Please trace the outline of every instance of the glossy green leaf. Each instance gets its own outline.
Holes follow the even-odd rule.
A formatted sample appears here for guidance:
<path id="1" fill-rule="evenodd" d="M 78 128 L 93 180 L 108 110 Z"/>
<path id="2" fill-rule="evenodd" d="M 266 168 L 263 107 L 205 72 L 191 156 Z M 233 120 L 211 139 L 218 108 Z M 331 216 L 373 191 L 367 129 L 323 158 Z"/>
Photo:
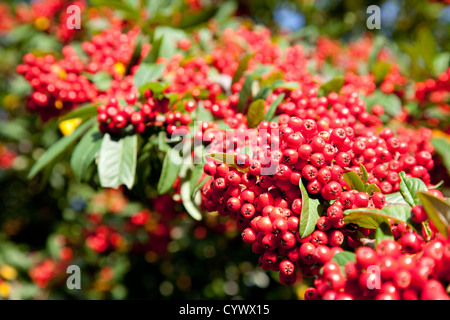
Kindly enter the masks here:
<path id="1" fill-rule="evenodd" d="M 260 99 L 253 101 L 250 105 L 248 109 L 247 116 L 247 123 L 249 128 L 253 128 L 257 126 L 263 119 L 264 121 L 265 107 L 265 101 L 261 99 Z"/>
<path id="2" fill-rule="evenodd" d="M 436 151 L 436 152 L 442 160 L 442 162 L 446 168 L 448 173 L 450 174 L 450 142 L 446 139 L 438 137 L 431 138 L 431 142 Z"/>
<path id="3" fill-rule="evenodd" d="M 190 189 L 192 193 L 198 184 L 201 177 L 203 173 L 204 164 L 205 162 L 203 161 L 202 163 L 194 165 L 194 167 L 191 173 L 190 182 Z"/>
<path id="4" fill-rule="evenodd" d="M 329 96 L 327 95 L 333 92 L 339 93 L 341 89 L 345 82 L 344 78 L 340 77 L 337 77 L 323 84 L 319 87 L 318 94 L 320 96 Z"/>
<path id="5" fill-rule="evenodd" d="M 182 159 L 178 152 L 173 149 L 169 149 L 165 155 L 161 172 L 157 187 L 157 193 L 160 195 L 167 193 L 172 189 L 175 182 L 180 172 L 182 165 Z"/>
<path id="6" fill-rule="evenodd" d="M 404 199 L 401 193 L 399 192 L 394 192 L 396 193 L 386 194 L 385 193 L 385 198 L 387 203 L 392 204 L 403 204 L 407 205 L 408 204 Z"/>
<path id="7" fill-rule="evenodd" d="M 264 99 L 266 99 L 268 95 L 272 93 L 272 90 L 270 86 L 268 85 L 263 85 L 265 86 L 261 87 L 257 93 L 254 98 L 255 100 L 260 99 L 266 100 Z"/>
<path id="8" fill-rule="evenodd" d="M 286 94 L 282 93 L 275 99 L 277 100 L 273 101 L 270 107 L 270 108 L 264 117 L 264 120 L 268 121 L 272 121 L 273 117 L 275 114 L 278 107 L 283 100 L 285 95 Z"/>
<path id="9" fill-rule="evenodd" d="M 368 174 L 367 170 L 363 164 L 360 164 L 360 169 L 363 183 L 366 184 L 368 180 Z"/>
<path id="10" fill-rule="evenodd" d="M 361 179 L 357 172 L 351 171 L 350 171 L 345 173 L 344 172 L 343 177 L 344 179 L 351 190 L 356 190 L 361 192 L 365 192 L 366 190 L 364 183 Z"/>
<path id="11" fill-rule="evenodd" d="M 368 111 L 370 111 L 373 105 L 377 104 L 383 107 L 387 115 L 394 117 L 398 115 L 402 110 L 402 103 L 400 99 L 397 95 L 393 94 L 387 94 L 378 89 L 370 95 L 364 98 Z"/>
<path id="12" fill-rule="evenodd" d="M 292 81 L 287 82 L 281 79 L 280 79 L 273 81 L 272 88 L 275 89 L 280 88 L 284 89 L 289 90 L 299 89 L 300 87 L 298 82 Z"/>
<path id="13" fill-rule="evenodd" d="M 55 159 L 64 152 L 79 138 L 92 126 L 95 124 L 96 119 L 93 118 L 79 125 L 70 135 L 65 136 L 60 139 L 47 150 L 37 161 L 33 166 L 30 171 L 28 175 L 28 179 L 32 178 L 43 169 L 48 165 Z"/>
<path id="14" fill-rule="evenodd" d="M 425 192 L 418 192 L 418 196 L 428 216 L 431 220 L 439 232 L 448 238 L 448 232 L 450 217 L 450 203 L 432 195 Z"/>
<path id="15" fill-rule="evenodd" d="M 386 76 L 390 71 L 391 69 L 391 65 L 388 63 L 384 61 L 376 61 L 376 62 L 373 67 L 372 66 L 371 72 L 374 76 L 375 77 L 375 81 L 377 84 L 383 81 Z"/>
<path id="16" fill-rule="evenodd" d="M 248 54 L 243 57 L 239 62 L 238 66 L 234 74 L 232 79 L 232 83 L 235 83 L 239 81 L 244 74 L 244 73 L 248 68 L 248 64 L 250 61 L 254 56 L 253 52 L 252 54 Z"/>
<path id="17" fill-rule="evenodd" d="M 416 205 L 420 203 L 417 193 L 420 191 L 427 191 L 427 187 L 423 181 L 417 178 L 406 178 L 405 174 L 403 171 L 398 174 L 401 180 L 399 186 L 399 190 L 406 202 L 411 206 Z"/>
<path id="18" fill-rule="evenodd" d="M 336 262 L 341 268 L 342 275 L 343 274 L 345 274 L 345 267 L 347 263 L 352 262 L 356 262 L 356 255 L 354 252 L 348 251 L 342 251 L 344 252 L 340 252 L 334 255 L 331 260 L 332 261 Z"/>
<path id="19" fill-rule="evenodd" d="M 382 240 L 386 239 L 390 239 L 394 240 L 394 238 L 392 234 L 391 228 L 388 222 L 384 222 L 380 224 L 380 225 L 375 231 L 375 246 L 377 246 Z"/>
<path id="20" fill-rule="evenodd" d="M 117 188 L 122 185 L 126 185 L 130 190 L 134 185 L 137 160 L 137 135 L 129 135 L 119 138 L 114 138 L 109 134 L 105 134 L 100 149 L 98 163 L 98 172 L 101 186 L 105 188 Z"/>
<path id="21" fill-rule="evenodd" d="M 241 113 L 245 113 L 245 108 L 252 94 L 252 89 L 253 79 L 251 76 L 247 76 L 245 79 L 243 86 L 239 94 L 239 100 L 237 106 L 238 111 Z"/>
<path id="22" fill-rule="evenodd" d="M 182 183 L 180 189 L 180 193 L 183 205 L 189 215 L 195 220 L 199 221 L 202 219 L 202 215 L 200 211 L 198 206 L 196 205 L 191 197 L 191 193 L 192 194 L 190 185 L 189 181 L 185 181 L 187 182 Z"/>
<path id="23" fill-rule="evenodd" d="M 312 233 L 315 229 L 317 221 L 319 218 L 319 207 L 320 203 L 318 199 L 314 199 L 310 198 L 306 189 L 303 183 L 301 178 L 299 184 L 301 193 L 302 203 L 302 208 L 300 217 L 299 230 L 299 234 L 300 238 L 306 237 Z"/>
<path id="24" fill-rule="evenodd" d="M 398 222 L 403 222 L 414 228 L 410 220 L 410 214 L 411 208 L 406 205 L 387 205 L 381 210 L 374 208 L 361 208 L 345 210 L 344 213 L 344 221 L 348 224 L 353 223 L 361 227 L 371 229 L 376 229 L 384 222 L 388 222 L 389 217 L 390 218 Z"/>
<path id="25" fill-rule="evenodd" d="M 150 90 L 155 96 L 155 94 L 157 95 L 163 92 L 163 90 L 167 88 L 169 84 L 166 82 L 149 82 L 139 87 L 139 93 L 143 96 L 146 90 Z"/>
<path id="26" fill-rule="evenodd" d="M 139 66 L 138 70 L 134 76 L 133 81 L 134 79 L 134 86 L 138 88 L 139 88 L 147 83 L 157 79 L 161 76 L 163 71 L 165 67 L 163 64 L 141 63 Z"/>
<path id="27" fill-rule="evenodd" d="M 108 90 L 110 87 L 112 79 L 111 75 L 107 72 L 103 71 L 99 71 L 91 76 L 90 79 L 95 85 L 99 90 L 104 92 Z"/>
<path id="28" fill-rule="evenodd" d="M 374 192 L 381 192 L 380 188 L 375 184 L 373 183 L 369 185 L 368 185 L 366 189 L 366 193 L 368 193 L 371 197 Z"/>
<path id="29" fill-rule="evenodd" d="M 84 120 L 97 116 L 98 112 L 97 113 L 97 108 L 100 103 L 92 103 L 94 104 L 89 103 L 81 106 L 77 108 L 65 115 L 60 119 L 59 120 L 60 122 L 72 119 L 80 118 L 80 119 Z"/>
<path id="30" fill-rule="evenodd" d="M 75 176 L 78 180 L 82 180 L 88 169 L 98 154 L 100 150 L 102 142 L 103 137 L 99 131 L 98 126 L 94 126 L 84 135 L 80 141 L 76 146 L 73 151 L 70 161 L 71 167 L 73 172 Z"/>

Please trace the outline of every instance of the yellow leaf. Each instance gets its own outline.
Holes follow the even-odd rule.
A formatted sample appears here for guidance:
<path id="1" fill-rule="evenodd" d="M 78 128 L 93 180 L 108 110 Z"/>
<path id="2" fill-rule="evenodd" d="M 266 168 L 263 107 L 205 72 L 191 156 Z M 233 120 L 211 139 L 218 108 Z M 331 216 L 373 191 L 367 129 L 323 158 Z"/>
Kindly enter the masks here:
<path id="1" fill-rule="evenodd" d="M 126 71 L 125 65 L 123 63 L 119 62 L 114 65 L 114 71 L 119 74 L 124 74 Z"/>
<path id="2" fill-rule="evenodd" d="M 36 19 L 34 22 L 35 27 L 38 29 L 43 31 L 49 29 L 50 25 L 50 22 L 48 18 L 42 16 L 37 18 Z"/>
<path id="3" fill-rule="evenodd" d="M 8 265 L 4 265 L 0 267 L 0 275 L 3 279 L 11 281 L 17 278 L 17 270 L 12 267 Z"/>
<path id="4" fill-rule="evenodd" d="M 10 292 L 10 284 L 7 282 L 3 282 L 1 283 L 0 284 L 0 294 L 3 298 L 7 298 L 9 296 Z"/>
<path id="5" fill-rule="evenodd" d="M 81 118 L 73 118 L 75 119 L 70 119 L 59 123 L 59 128 L 60 130 L 63 134 L 65 136 L 69 135 L 81 124 L 82 120 Z"/>

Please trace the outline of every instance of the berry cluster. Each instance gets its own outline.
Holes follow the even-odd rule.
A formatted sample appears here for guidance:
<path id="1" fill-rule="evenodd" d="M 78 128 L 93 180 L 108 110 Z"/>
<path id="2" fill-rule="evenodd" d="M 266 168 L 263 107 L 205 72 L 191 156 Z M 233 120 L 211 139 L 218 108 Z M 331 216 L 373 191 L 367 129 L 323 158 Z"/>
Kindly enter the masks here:
<path id="1" fill-rule="evenodd" d="M 16 160 L 17 155 L 14 151 L 9 149 L 5 146 L 1 144 L 0 145 L 0 168 L 1 170 L 5 170 L 10 169 L 13 165 L 15 158 Z"/>
<path id="2" fill-rule="evenodd" d="M 422 82 L 417 82 L 415 86 L 415 97 L 421 102 L 430 101 L 435 104 L 442 103 L 448 101 L 450 88 L 450 67 L 445 71 L 438 75 L 436 79 L 430 78 Z"/>
<path id="3" fill-rule="evenodd" d="M 407 80 L 405 76 L 401 74 L 399 65 L 393 63 L 390 66 L 390 70 L 388 74 L 384 78 L 380 85 L 380 90 L 387 94 L 394 93 L 401 97 L 405 92 L 405 87 Z"/>
<path id="4" fill-rule="evenodd" d="M 147 121 L 154 118 L 153 115 L 153 111 L 150 105 L 144 104 L 140 109 L 136 107 L 137 97 L 135 93 L 131 93 L 126 96 L 125 101 L 128 105 L 124 106 L 115 98 L 110 98 L 106 104 L 102 104 L 97 107 L 97 113 L 98 111 L 97 119 L 99 124 L 99 128 L 102 133 L 120 133 L 127 129 L 131 125 L 135 133 L 142 133 L 145 129 Z"/>
<path id="5" fill-rule="evenodd" d="M 89 62 L 87 63 L 86 70 L 91 73 L 96 73 L 100 71 L 104 71 L 107 72 L 117 79 L 122 79 L 126 71 L 126 68 L 131 60 L 135 44 L 135 40 L 139 32 L 138 28 L 134 28 L 126 33 L 123 33 L 120 25 L 114 24 L 108 29 L 99 34 L 93 36 L 90 41 L 84 41 L 82 44 L 82 48 L 89 56 Z M 148 51 L 148 47 L 147 49 L 143 51 Z"/>
<path id="6" fill-rule="evenodd" d="M 323 265 L 313 287 L 307 289 L 305 293 L 305 299 L 310 300 L 365 300 L 369 299 L 384 300 L 450 300 L 441 282 L 449 281 L 450 241 L 440 237 L 427 243 L 420 252 L 414 255 L 404 254 L 403 247 L 392 239 L 385 239 L 379 242 L 375 250 L 369 247 L 358 247 L 355 252 L 355 261 L 346 262 L 343 271 L 340 265 L 333 261 L 329 261 Z"/>
<path id="7" fill-rule="evenodd" d="M 14 26 L 14 18 L 12 14 L 9 9 L 9 7 L 6 3 L 2 3 L 1 5 L 0 3 L 0 34 L 5 34 L 11 30 Z"/>
<path id="8" fill-rule="evenodd" d="M 201 89 L 211 89 L 212 81 L 208 77 L 209 67 L 206 63 L 204 58 L 198 57 L 193 58 L 183 63 L 180 61 L 183 57 L 180 55 L 175 55 L 172 59 L 172 63 L 168 64 L 166 72 L 169 74 L 173 74 L 173 79 L 166 92 L 183 93 L 190 92 L 195 98 L 201 94 Z M 214 90 L 209 90 L 210 94 L 214 95 Z"/>
<path id="9" fill-rule="evenodd" d="M 366 111 L 364 103 L 355 92 L 345 95 L 332 93 L 325 97 L 318 97 L 316 90 L 312 89 L 307 92 L 297 89 L 284 92 L 287 98 L 280 104 L 277 112 L 281 112 L 277 122 L 262 121 L 255 129 L 247 129 L 244 125 L 222 139 L 223 134 L 217 129 L 211 129 L 210 153 L 215 154 L 228 154 L 234 159 L 233 163 L 222 160 L 207 161 L 203 172 L 213 177 L 202 189 L 203 207 L 209 211 L 216 211 L 223 216 L 228 216 L 235 220 L 245 242 L 252 244 L 253 251 L 259 255 L 262 268 L 280 271 L 280 280 L 286 284 L 292 284 L 297 277 L 296 268 L 303 270 L 303 274 L 309 274 L 312 266 L 324 265 L 344 243 L 356 248 L 362 244 L 351 229 L 344 227 L 343 210 L 358 208 L 383 208 L 386 203 L 385 194 L 399 190 L 399 172 L 405 171 L 407 177 L 421 177 L 427 185 L 430 181 L 428 170 L 433 167 L 431 137 L 425 128 L 422 135 L 413 134 L 409 129 L 399 128 L 396 135 L 392 129 L 382 128 L 377 116 Z M 315 231 L 304 237 L 300 237 L 299 226 L 303 202 L 299 186 L 302 181 L 310 196 L 325 200 L 328 205 L 323 215 L 318 219 Z M 375 184 L 382 191 L 369 194 L 350 189 L 342 175 L 350 170 L 360 174 L 362 164 L 368 172 L 367 182 Z M 267 97 L 267 106 L 277 97 L 276 93 Z M 368 236 L 372 230 L 360 228 L 359 232 Z M 403 226 L 393 223 L 392 228 L 401 231 Z M 250 155 L 243 152 L 244 147 L 251 150 Z M 405 243 L 410 241 L 413 248 L 413 239 L 407 240 L 404 234 Z"/>
<path id="10" fill-rule="evenodd" d="M 42 57 L 37 57 L 30 53 L 26 54 L 23 59 L 23 64 L 17 66 L 17 72 L 25 77 L 29 82 L 33 90 L 27 105 L 31 112 L 38 112 L 44 120 L 45 120 L 77 107 L 80 104 L 88 101 L 92 101 L 97 95 L 97 89 L 85 76 L 81 74 L 84 69 L 84 65 L 71 46 L 65 46 L 62 51 L 64 58 L 58 61 L 51 55 L 46 55 Z"/>

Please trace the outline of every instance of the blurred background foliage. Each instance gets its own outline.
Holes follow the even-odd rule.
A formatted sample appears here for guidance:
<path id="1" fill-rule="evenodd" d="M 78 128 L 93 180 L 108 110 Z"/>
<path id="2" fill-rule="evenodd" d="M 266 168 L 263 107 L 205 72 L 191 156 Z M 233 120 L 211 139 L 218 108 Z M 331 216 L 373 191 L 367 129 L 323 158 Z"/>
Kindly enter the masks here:
<path id="1" fill-rule="evenodd" d="M 123 229 L 134 214 L 145 209 L 144 204 L 124 195 L 112 195 L 103 190 L 98 190 L 74 180 L 66 158 L 60 158 L 55 166 L 50 166 L 39 179 L 27 180 L 28 169 L 45 150 L 61 136 L 56 123 L 42 123 L 38 116 L 28 114 L 25 107 L 29 84 L 14 72 L 26 52 L 60 52 L 63 44 L 50 33 L 40 30 L 38 21 L 16 26 L 0 36 L 0 288 L 0 297 L 16 299 L 70 299 L 74 298 L 93 299 L 228 299 L 232 298 L 255 299 L 297 299 L 301 297 L 303 287 L 285 287 L 278 284 L 278 277 L 259 269 L 257 258 L 242 241 L 233 225 L 216 216 L 208 216 L 201 222 L 194 221 L 187 216 L 178 200 L 169 199 L 165 208 L 150 202 L 151 216 L 139 230 Z M 270 28 L 275 38 L 284 33 L 292 43 L 301 43 L 306 49 L 313 50 L 319 37 L 325 36 L 344 45 L 359 40 L 366 35 L 387 39 L 383 43 L 399 55 L 397 62 L 410 80 L 422 81 L 448 68 L 450 57 L 450 5 L 442 1 L 395 0 L 379 1 L 324 0 L 312 1 L 245 0 L 239 1 L 197 0 L 89 0 L 89 8 L 108 8 L 131 23 L 140 25 L 151 36 L 157 27 L 165 25 L 191 32 L 205 29 L 208 21 L 216 20 L 222 28 L 245 24 L 261 24 Z M 82 269 L 82 291 L 68 290 L 65 285 L 64 264 L 43 263 L 69 254 L 73 256 Z M 114 248 L 102 251 L 94 250 L 84 240 L 97 231 L 99 225 L 105 226 L 121 235 Z M 366 10 L 369 5 L 378 5 L 381 9 L 381 30 L 368 30 L 366 26 L 367 14 Z M 95 33 L 103 27 L 101 19 L 83 20 L 82 33 Z M 23 2 L 6 0 L 0 11 L 19 6 Z M 49 269 L 60 277 L 52 277 L 51 282 L 40 285 Z M 151 248 L 141 248 L 150 240 L 159 245 Z M 149 17 L 142 17 L 140 8 L 148 8 Z M 444 159 L 450 159 L 449 150 L 443 147 Z M 449 118 L 443 118 L 444 129 L 448 129 Z M 31 270 L 38 270 L 38 281 Z M 101 223 L 96 222 L 96 214 L 101 216 Z M 288 40 L 280 38 L 280 43 Z"/>

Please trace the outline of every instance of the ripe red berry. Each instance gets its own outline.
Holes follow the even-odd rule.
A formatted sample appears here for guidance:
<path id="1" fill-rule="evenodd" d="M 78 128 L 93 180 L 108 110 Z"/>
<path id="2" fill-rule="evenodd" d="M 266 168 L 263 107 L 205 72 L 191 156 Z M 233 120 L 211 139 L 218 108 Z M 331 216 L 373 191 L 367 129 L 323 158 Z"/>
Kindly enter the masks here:
<path id="1" fill-rule="evenodd" d="M 335 181 L 332 181 L 328 183 L 320 190 L 321 194 L 324 199 L 329 201 L 335 199 L 339 197 L 342 191 L 342 187 L 339 183 Z"/>
<path id="2" fill-rule="evenodd" d="M 419 205 L 416 205 L 412 207 L 411 212 L 411 218 L 414 222 L 419 223 L 421 223 L 427 220 L 428 218 L 428 216 L 423 206 Z"/>
<path id="3" fill-rule="evenodd" d="M 370 196 L 365 192 L 359 192 L 355 194 L 355 202 L 354 204 L 359 208 L 364 208 L 368 207 Z"/>

